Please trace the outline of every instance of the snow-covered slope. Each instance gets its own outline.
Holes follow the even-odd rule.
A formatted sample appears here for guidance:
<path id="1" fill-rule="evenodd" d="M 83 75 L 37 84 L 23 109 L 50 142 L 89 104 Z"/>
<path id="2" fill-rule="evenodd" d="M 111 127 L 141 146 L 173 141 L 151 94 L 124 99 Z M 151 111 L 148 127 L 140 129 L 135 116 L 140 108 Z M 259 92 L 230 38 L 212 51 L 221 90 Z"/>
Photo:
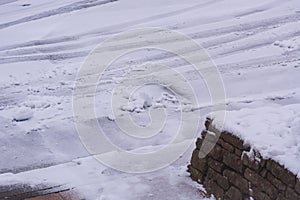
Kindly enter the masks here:
<path id="1" fill-rule="evenodd" d="M 89 157 L 78 136 L 73 122 L 72 95 L 76 73 L 87 55 L 100 42 L 120 32 L 134 28 L 153 27 L 160 27 L 178 31 L 192 38 L 206 49 L 222 75 L 227 98 L 227 110 L 239 110 L 243 108 L 255 108 L 268 105 L 268 107 L 299 103 L 300 83 L 299 79 L 300 71 L 300 4 L 298 0 L 269 0 L 265 1 L 211 0 L 200 1 L 192 0 L 181 1 L 177 0 L 64 0 L 58 1 L 6 0 L 0 2 L 0 84 L 0 173 L 1 184 L 7 184 L 13 181 L 29 181 L 34 182 L 47 181 L 76 187 L 86 193 L 109 199 L 139 199 L 149 194 L 148 198 L 160 198 L 156 194 L 172 193 L 171 199 L 194 199 L 200 194 L 192 187 L 187 187 L 193 184 L 182 171 L 188 163 L 191 155 L 191 150 L 187 151 L 179 160 L 163 170 L 143 175 L 130 175 L 111 171 L 99 163 L 93 169 L 94 163 L 85 157 Z M 160 135 L 149 140 L 134 140 L 130 137 L 119 135 L 119 130 L 114 126 L 111 115 L 109 98 L 113 83 L 118 82 L 118 77 L 139 64 L 149 61 L 164 64 L 185 70 L 191 84 L 198 87 L 197 95 L 201 100 L 199 108 L 203 117 L 209 112 L 210 99 L 204 81 L 194 76 L 194 72 L 173 55 L 154 51 L 141 52 L 123 58 L 109 68 L 105 81 L 100 84 L 96 96 L 97 115 L 105 131 L 114 143 L 127 150 L 154 149 L 169 142 L 178 121 L 176 101 L 165 103 L 171 110 L 169 125 Z M 145 91 L 156 97 L 165 91 L 158 87 L 150 87 Z M 70 164 L 75 159 L 84 160 L 83 163 L 91 163 L 88 168 Z M 133 184 L 143 184 L 134 192 L 128 192 Z M 64 175 L 64 170 L 74 171 L 74 175 Z M 115 190 L 115 185 L 124 185 L 119 190 Z M 53 174 L 63 176 L 59 179 L 53 178 Z M 47 169 L 32 170 L 52 165 Z M 4 174 L 10 172 L 23 172 L 18 174 Z M 100 173 L 105 170 L 113 175 Z M 87 174 L 95 175 L 92 180 Z M 138 102 L 133 106 L 140 107 Z M 97 184 L 105 181 L 107 184 Z M 134 112 L 138 117 L 140 113 Z"/>

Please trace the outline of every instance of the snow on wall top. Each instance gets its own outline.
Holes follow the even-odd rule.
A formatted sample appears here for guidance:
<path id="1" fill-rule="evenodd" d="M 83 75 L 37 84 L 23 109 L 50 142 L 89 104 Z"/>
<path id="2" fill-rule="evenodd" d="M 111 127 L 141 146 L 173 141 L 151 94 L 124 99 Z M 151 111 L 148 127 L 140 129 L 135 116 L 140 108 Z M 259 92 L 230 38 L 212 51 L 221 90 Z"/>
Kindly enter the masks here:
<path id="1" fill-rule="evenodd" d="M 300 177 L 300 163 L 296 161 L 300 159 L 300 104 L 290 104 L 292 105 L 268 107 L 263 107 L 252 109 L 247 108 L 235 111 L 231 111 L 227 112 L 225 122 L 223 126 L 223 130 L 227 131 L 239 137 L 259 151 L 264 158 L 271 158 L 283 165 L 288 169 Z M 213 125 L 220 129 L 222 119 L 218 119 L 217 115 L 213 115 Z"/>

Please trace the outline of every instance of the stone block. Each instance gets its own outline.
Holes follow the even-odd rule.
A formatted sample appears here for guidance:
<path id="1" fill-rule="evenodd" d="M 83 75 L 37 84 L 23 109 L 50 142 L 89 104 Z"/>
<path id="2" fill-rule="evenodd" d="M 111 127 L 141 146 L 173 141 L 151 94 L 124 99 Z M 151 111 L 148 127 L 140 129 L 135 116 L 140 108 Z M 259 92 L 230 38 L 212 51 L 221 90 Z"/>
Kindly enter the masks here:
<path id="1" fill-rule="evenodd" d="M 225 142 L 229 143 L 233 146 L 240 149 L 241 150 L 243 150 L 244 144 L 243 146 L 243 141 L 237 137 L 233 135 L 230 133 L 226 132 L 222 132 L 221 137 Z"/>
<path id="2" fill-rule="evenodd" d="M 297 180 L 296 183 L 297 181 L 295 188 L 296 191 L 299 195 L 300 193 L 300 181 L 298 178 Z"/>
<path id="3" fill-rule="evenodd" d="M 228 191 L 227 191 L 225 195 L 226 195 L 226 198 L 230 199 L 239 200 L 243 200 L 243 196 L 242 194 L 236 187 L 232 186 L 231 186 Z"/>
<path id="4" fill-rule="evenodd" d="M 242 153 L 243 151 L 237 148 L 235 148 L 234 153 L 239 157 L 243 156 L 242 155 Z"/>
<path id="5" fill-rule="evenodd" d="M 245 142 L 243 146 L 243 151 L 245 151 L 249 152 L 251 150 L 251 146 L 249 144 L 245 144 Z"/>
<path id="6" fill-rule="evenodd" d="M 247 154 L 243 154 L 242 159 L 242 161 L 243 165 L 244 165 L 255 171 L 255 172 L 259 170 L 260 166 L 258 161 L 254 160 L 251 160 Z"/>
<path id="7" fill-rule="evenodd" d="M 205 174 L 207 170 L 207 158 L 200 159 L 198 155 L 199 155 L 199 150 L 197 149 L 195 149 L 192 154 L 191 165 L 196 169 L 200 171 Z"/>
<path id="8" fill-rule="evenodd" d="M 285 197 L 285 192 L 279 192 L 276 198 L 276 200 L 290 200 Z"/>
<path id="9" fill-rule="evenodd" d="M 212 156 L 223 156 L 217 152 L 212 152 L 214 151 L 218 150 L 217 151 L 219 150 L 214 147 L 218 145 L 215 143 L 211 143 L 211 142 L 207 140 L 203 140 L 200 150 L 200 153 L 198 157 L 202 158 L 201 159 L 206 157 L 211 153 L 215 154 Z"/>
<path id="10" fill-rule="evenodd" d="M 194 166 L 189 165 L 188 167 L 188 171 L 190 174 L 190 176 L 192 179 L 193 180 L 200 183 L 203 183 L 204 178 L 204 174 L 202 173 L 198 170 L 193 167 Z"/>
<path id="11" fill-rule="evenodd" d="M 274 161 L 272 160 L 268 160 L 266 166 L 269 171 L 277 178 L 283 182 L 285 184 L 292 188 L 294 188 L 296 184 L 296 176 L 289 171 L 285 169 L 285 168 Z"/>
<path id="12" fill-rule="evenodd" d="M 226 142 L 222 139 L 219 139 L 218 144 L 221 144 L 219 145 L 228 151 L 232 153 L 233 153 L 235 148 L 230 144 Z"/>
<path id="13" fill-rule="evenodd" d="M 270 173 L 269 171 L 267 174 L 267 178 L 270 182 L 271 183 L 280 191 L 285 191 L 286 187 L 286 185 L 284 184 Z"/>
<path id="14" fill-rule="evenodd" d="M 229 187 L 229 183 L 228 178 L 220 174 L 212 169 L 209 168 L 207 173 L 207 177 L 206 175 L 205 179 L 216 181 L 215 182 L 225 190 L 227 190 Z"/>
<path id="15" fill-rule="evenodd" d="M 249 194 L 249 186 L 248 181 L 239 174 L 233 171 L 226 169 L 225 169 L 223 173 L 224 176 L 228 178 L 229 182 L 241 190 L 241 192 L 245 194 Z"/>
<path id="16" fill-rule="evenodd" d="M 256 200 L 271 200 L 271 198 L 266 194 L 262 192 L 256 187 L 252 187 L 252 192 L 251 196 Z"/>
<path id="17" fill-rule="evenodd" d="M 211 125 L 212 121 L 210 118 L 206 118 L 205 125 L 206 130 L 208 130 L 210 125 Z"/>
<path id="18" fill-rule="evenodd" d="M 225 165 L 221 162 L 219 162 L 211 158 L 208 158 L 208 166 L 221 174 L 222 174 L 223 170 L 225 167 Z"/>
<path id="19" fill-rule="evenodd" d="M 223 153 L 222 149 L 219 145 L 215 145 L 211 152 L 209 153 L 209 157 L 210 156 L 214 159 L 218 161 L 222 161 L 223 159 Z"/>
<path id="20" fill-rule="evenodd" d="M 207 131 L 208 130 L 203 130 L 201 133 L 201 138 L 204 139 L 206 137 Z"/>
<path id="21" fill-rule="evenodd" d="M 262 168 L 266 168 L 266 166 L 267 160 L 263 159 L 261 159 L 260 163 L 259 163 L 261 168 L 264 167 Z"/>
<path id="22" fill-rule="evenodd" d="M 198 149 L 200 149 L 202 145 L 203 139 L 199 138 L 197 138 L 196 143 L 196 149 L 200 150 Z"/>
<path id="23" fill-rule="evenodd" d="M 274 199 L 278 193 L 278 190 L 266 179 L 262 177 L 258 174 L 252 170 L 248 168 L 245 170 L 244 177 L 251 182 L 251 185 L 253 185 L 257 187 L 261 191 L 267 193 L 270 198 Z"/>
<path id="24" fill-rule="evenodd" d="M 215 197 L 218 198 L 222 199 L 224 196 L 224 191 L 215 181 L 211 179 L 209 180 L 210 179 L 206 180 L 205 178 L 204 184 L 203 184 L 205 188 L 209 194 L 214 194 Z"/>
<path id="25" fill-rule="evenodd" d="M 236 155 L 224 150 L 223 151 L 223 161 L 225 164 L 226 165 L 237 172 L 241 173 L 242 175 L 243 171 L 243 167 L 242 162 L 240 158 L 241 157 L 236 156 Z"/>
<path id="26" fill-rule="evenodd" d="M 295 200 L 299 200 L 300 199 L 300 195 L 299 195 L 294 191 L 296 190 L 291 189 L 293 188 L 287 187 L 285 194 L 285 197 L 288 199 Z"/>
<path id="27" fill-rule="evenodd" d="M 263 177 L 264 178 L 266 178 L 268 173 L 268 170 L 264 168 L 259 172 L 259 175 Z"/>

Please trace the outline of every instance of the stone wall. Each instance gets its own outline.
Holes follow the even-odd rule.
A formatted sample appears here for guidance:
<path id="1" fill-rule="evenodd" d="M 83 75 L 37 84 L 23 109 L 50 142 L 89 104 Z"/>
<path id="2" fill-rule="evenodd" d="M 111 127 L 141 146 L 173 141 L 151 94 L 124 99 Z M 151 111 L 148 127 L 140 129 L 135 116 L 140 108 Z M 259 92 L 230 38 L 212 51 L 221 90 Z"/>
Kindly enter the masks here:
<path id="1" fill-rule="evenodd" d="M 196 148 L 193 152 L 191 163 L 188 167 L 192 179 L 204 185 L 205 188 L 209 194 L 213 194 L 218 199 L 228 199 L 232 200 L 245 199 L 249 199 L 251 198 L 261 200 L 261 199 L 300 200 L 300 181 L 295 175 L 273 160 L 269 159 L 263 159 L 257 150 L 251 150 L 251 147 L 247 145 L 240 139 L 228 132 L 222 132 L 217 140 L 217 143 L 209 154 L 203 158 L 199 159 L 199 153 L 200 149 L 203 144 L 204 139 L 197 138 Z M 211 125 L 211 120 L 207 119 L 205 124 L 207 129 L 202 132 L 202 138 L 207 138 L 206 141 L 210 141 L 210 137 L 217 137 L 212 132 L 217 132 L 215 128 Z"/>

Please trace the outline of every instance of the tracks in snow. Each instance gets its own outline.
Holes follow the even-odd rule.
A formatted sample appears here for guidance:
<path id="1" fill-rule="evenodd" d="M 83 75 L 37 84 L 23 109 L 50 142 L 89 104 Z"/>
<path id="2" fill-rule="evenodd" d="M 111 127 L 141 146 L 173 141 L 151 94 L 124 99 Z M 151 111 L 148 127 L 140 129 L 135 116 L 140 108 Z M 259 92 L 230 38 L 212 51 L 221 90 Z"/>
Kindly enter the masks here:
<path id="1" fill-rule="evenodd" d="M 49 17 L 62 14 L 68 13 L 79 10 L 96 6 L 102 5 L 113 2 L 118 1 L 116 0 L 100 0 L 102 1 L 96 0 L 83 0 L 85 1 L 81 1 L 74 3 L 55 9 L 47 11 L 37 14 L 26 17 L 16 20 L 5 23 L 0 24 L 0 30 L 6 28 L 14 26 L 20 24 L 38 20 Z"/>
<path id="2" fill-rule="evenodd" d="M 197 5 L 173 11 L 167 11 L 163 13 L 138 19 L 132 18 L 127 21 L 113 25 L 98 27 L 91 31 L 83 32 L 79 34 L 62 34 L 58 37 L 40 39 L 16 43 L 4 46 L 0 46 L 0 67 L 6 67 L 11 63 L 47 60 L 52 61 L 66 61 L 80 57 L 83 59 L 96 44 L 113 35 L 133 26 L 145 25 L 149 24 L 158 26 L 162 24 L 167 28 L 171 28 L 183 32 L 187 31 L 189 36 L 197 41 L 205 47 L 210 53 L 214 59 L 219 59 L 230 58 L 230 56 L 245 56 L 244 60 L 238 60 L 230 59 L 231 63 L 221 63 L 218 65 L 219 69 L 223 74 L 245 69 L 252 69 L 258 67 L 266 67 L 279 64 L 285 62 L 293 62 L 299 60 L 299 48 L 292 51 L 288 51 L 277 53 L 272 52 L 268 55 L 262 55 L 247 58 L 249 52 L 263 49 L 264 48 L 274 48 L 273 41 L 280 40 L 294 39 L 300 37 L 300 30 L 292 27 L 299 27 L 300 19 L 300 14 L 291 12 L 283 14 L 271 15 L 274 4 L 280 1 L 272 1 L 260 6 L 255 6 L 250 9 L 241 10 L 234 13 L 228 13 L 223 17 L 218 16 L 203 18 L 200 13 L 208 7 L 217 5 L 223 1 L 213 1 L 211 0 Z M 76 11 L 79 13 L 87 8 L 95 7 L 106 4 L 107 7 L 114 6 L 122 1 L 117 2 L 113 1 L 87 0 L 89 1 L 80 1 L 54 9 L 0 24 L 0 32 L 15 28 L 19 25 L 26 27 L 27 22 L 36 23 L 38 27 L 41 20 L 47 20 L 52 17 L 67 14 Z M 0 107 L 8 105 L 14 106 L 27 97 L 18 93 L 14 94 L 1 96 Z M 51 92 L 42 93 L 50 95 L 54 94 L 61 95 L 56 88 L 62 87 L 58 82 L 65 79 L 70 75 L 59 76 L 49 79 L 49 84 L 59 84 Z M 147 58 L 154 61 L 163 60 L 169 61 L 175 58 L 171 55 L 166 55 L 158 54 L 156 55 L 151 55 Z M 126 71 L 126 67 L 122 66 L 111 71 L 111 76 L 115 76 L 122 70 Z M 29 84 L 30 86 L 43 84 L 45 80 L 35 80 Z M 173 62 L 175 67 L 181 67 L 183 63 L 179 63 Z M 71 66 L 63 66 L 63 70 L 70 70 Z M 13 91 L 0 88 L 1 92 Z M 142 62 L 146 60 L 141 59 L 136 62 Z M 191 49 L 185 49 L 185 51 L 194 51 Z M 118 46 L 114 48 L 127 48 Z M 167 23 L 165 20 L 170 20 L 171 22 Z M 195 14 L 193 18 L 190 13 Z M 42 94 L 31 94 L 37 96 Z M 205 31 L 201 27 L 206 27 Z M 42 79 L 47 79 L 47 77 L 42 77 Z M 275 6 L 281 6 L 281 3 Z M 195 13 L 199 12 L 199 16 Z M 7 87 L 15 87 L 11 85 Z M 62 92 L 66 93 L 66 89 Z M 64 64 L 68 62 L 61 62 Z"/>
<path id="3" fill-rule="evenodd" d="M 174 16 L 179 16 L 193 10 L 202 9 L 206 6 L 210 6 L 216 2 L 209 1 L 199 5 L 159 15 L 131 21 L 108 27 L 101 28 L 94 31 L 76 35 L 72 35 L 40 40 L 31 41 L 23 43 L 0 47 L 0 64 L 19 62 L 45 60 L 64 60 L 76 57 L 85 57 L 94 46 L 109 36 L 108 32 L 115 33 L 120 32 L 125 27 L 130 27 L 131 25 L 157 21 L 163 18 Z M 300 32 L 295 29 L 281 36 L 275 33 L 280 30 L 282 26 L 286 26 L 289 24 L 296 27 L 300 20 L 300 13 L 295 13 L 286 15 L 280 16 L 253 21 L 224 26 L 217 28 L 213 28 L 203 31 L 196 31 L 188 34 L 194 39 L 200 42 L 205 48 L 209 50 L 214 59 L 220 57 L 224 57 L 243 52 L 272 45 L 273 41 L 282 40 L 298 37 Z M 89 1 L 81 1 L 46 12 L 26 17 L 12 22 L 1 24 L 0 29 L 18 24 L 41 19 L 47 17 L 70 12 L 77 10 L 102 4 L 111 2 L 113 1 L 102 1 L 93 0 Z M 257 8 L 252 8 L 233 15 L 236 17 L 242 17 L 246 18 L 258 13 L 267 12 L 268 2 L 265 6 L 261 6 Z M 182 30 L 200 27 L 199 26 L 215 22 L 217 18 L 204 23 L 197 23 L 194 18 L 181 25 L 179 24 L 176 30 Z M 263 61 L 271 63 L 274 61 L 279 62 L 277 55 L 273 60 L 268 57 Z M 233 21 L 235 19 L 223 19 L 220 21 Z M 260 38 L 252 42 L 248 42 L 252 38 Z M 151 59 L 167 59 L 158 57 Z M 282 60 L 288 57 L 282 56 Z M 234 66 L 236 63 L 232 63 Z"/>

